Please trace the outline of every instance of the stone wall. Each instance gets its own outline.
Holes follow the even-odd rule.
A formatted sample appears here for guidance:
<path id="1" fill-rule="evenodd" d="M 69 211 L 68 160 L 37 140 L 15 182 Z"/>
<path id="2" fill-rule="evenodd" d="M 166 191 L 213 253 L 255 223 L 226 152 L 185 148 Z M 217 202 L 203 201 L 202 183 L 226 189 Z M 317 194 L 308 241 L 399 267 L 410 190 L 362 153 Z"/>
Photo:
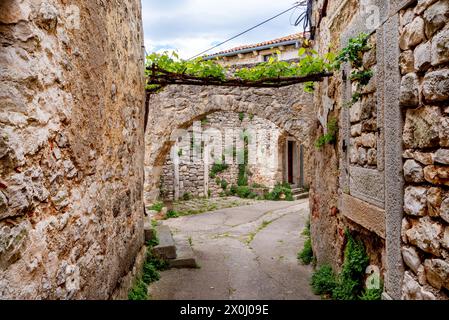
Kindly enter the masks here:
<path id="1" fill-rule="evenodd" d="M 125 0 L 120 2 L 80 0 L 76 1 L 40 0 L 32 1 L 3 0 L 0 4 L 0 152 L 0 299 L 102 299 L 126 297 L 126 291 L 132 280 L 132 270 L 143 244 L 143 134 L 144 94 L 141 6 L 138 0 Z"/>
<path id="2" fill-rule="evenodd" d="M 404 176 L 406 183 L 404 194 L 404 207 L 405 215 L 402 226 L 402 254 L 406 267 L 403 288 L 403 298 L 408 299 L 448 299 L 449 287 L 449 194 L 447 189 L 449 178 L 449 25 L 449 0 L 434 0 L 432 1 L 420 1 L 400 12 L 401 86 L 400 102 L 405 116 L 403 132 L 404 154 Z"/>
<path id="3" fill-rule="evenodd" d="M 330 47 L 344 48 L 350 39 L 363 32 L 370 34 L 371 50 L 364 55 L 364 65 L 375 73 L 370 84 L 364 88 L 360 102 L 350 103 L 356 88 L 349 78 L 352 71 L 350 65 L 344 65 L 341 71 L 318 87 L 315 96 L 317 126 L 313 128 L 312 139 L 316 139 L 327 130 L 327 121 L 332 117 L 339 119 L 339 133 L 338 142 L 321 150 L 311 149 L 314 162 L 311 192 L 312 228 L 313 247 L 319 264 L 330 263 L 337 269 L 341 266 L 345 241 L 343 230 L 348 228 L 365 243 L 372 264 L 378 266 L 384 279 L 384 297 L 390 299 L 447 299 L 447 222 L 444 218 L 445 184 L 445 143 L 447 132 L 445 128 L 448 85 L 447 7 L 449 1 L 377 0 L 361 2 L 351 0 L 337 1 L 316 0 L 314 4 L 314 23 L 317 28 L 315 47 L 323 54 Z"/>
<path id="4" fill-rule="evenodd" d="M 191 148 L 190 141 L 184 141 L 175 145 L 176 150 L 169 153 L 163 168 L 163 173 L 161 179 L 161 198 L 172 201 L 175 197 L 175 184 L 176 176 L 179 176 L 179 183 L 178 197 L 182 197 L 185 193 L 195 197 L 202 197 L 206 196 L 217 197 L 221 195 L 225 192 L 222 187 L 221 183 L 224 179 L 228 185 L 228 189 L 233 184 L 237 184 L 238 178 L 238 164 L 229 164 L 228 169 L 223 172 L 218 173 L 215 178 L 211 178 L 208 172 L 211 172 L 212 165 L 205 169 L 205 165 L 204 161 L 197 161 L 195 164 L 190 158 L 189 152 Z M 274 170 L 268 165 L 268 161 L 264 161 L 258 164 L 252 164 L 248 166 L 249 172 L 248 181 L 249 185 L 258 184 L 269 187 L 273 187 L 278 182 L 282 182 L 283 178 L 283 150 L 278 147 L 280 137 L 288 134 L 281 131 L 276 125 L 269 121 L 250 114 L 240 114 L 232 112 L 218 112 L 207 115 L 201 120 L 201 128 L 203 132 L 211 129 L 215 129 L 221 132 L 223 138 L 222 142 L 219 146 L 224 154 L 226 152 L 224 142 L 224 138 L 227 130 L 248 130 L 248 132 L 256 132 L 259 130 L 266 130 L 269 134 L 256 142 L 266 149 L 274 154 L 264 154 L 268 157 L 274 156 L 278 162 L 278 166 Z M 179 150 L 188 150 L 188 152 L 180 151 L 180 164 L 176 168 L 172 160 L 172 154 L 177 154 Z M 189 127 L 188 131 L 193 133 L 193 127 Z"/>

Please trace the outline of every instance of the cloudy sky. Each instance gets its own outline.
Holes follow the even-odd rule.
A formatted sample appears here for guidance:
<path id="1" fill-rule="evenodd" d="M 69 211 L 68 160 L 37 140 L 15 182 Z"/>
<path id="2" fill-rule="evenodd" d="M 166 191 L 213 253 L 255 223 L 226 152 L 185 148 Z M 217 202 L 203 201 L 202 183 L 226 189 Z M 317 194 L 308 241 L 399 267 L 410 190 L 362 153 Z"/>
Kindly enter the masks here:
<path id="1" fill-rule="evenodd" d="M 147 52 L 170 50 L 178 50 L 181 57 L 187 59 L 214 45 L 231 37 L 293 6 L 296 0 L 142 0 L 145 35 L 145 44 Z M 297 9 L 292 17 L 292 11 L 210 52 L 212 53 L 244 44 L 250 44 L 280 37 L 302 31 L 297 27 L 290 25 L 301 12 Z"/>

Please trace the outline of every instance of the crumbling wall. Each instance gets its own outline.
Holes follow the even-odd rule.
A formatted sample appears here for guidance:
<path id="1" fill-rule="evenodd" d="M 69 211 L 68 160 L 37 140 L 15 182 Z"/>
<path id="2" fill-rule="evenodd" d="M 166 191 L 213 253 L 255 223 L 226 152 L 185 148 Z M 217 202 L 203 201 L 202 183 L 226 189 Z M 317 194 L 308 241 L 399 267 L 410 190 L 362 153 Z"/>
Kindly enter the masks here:
<path id="1" fill-rule="evenodd" d="M 144 93 L 141 6 L 139 0 L 111 1 L 3 0 L 0 4 L 0 232 L 0 299 L 104 299 L 126 297 L 126 288 L 132 280 L 129 276 L 143 243 L 143 123 Z"/>

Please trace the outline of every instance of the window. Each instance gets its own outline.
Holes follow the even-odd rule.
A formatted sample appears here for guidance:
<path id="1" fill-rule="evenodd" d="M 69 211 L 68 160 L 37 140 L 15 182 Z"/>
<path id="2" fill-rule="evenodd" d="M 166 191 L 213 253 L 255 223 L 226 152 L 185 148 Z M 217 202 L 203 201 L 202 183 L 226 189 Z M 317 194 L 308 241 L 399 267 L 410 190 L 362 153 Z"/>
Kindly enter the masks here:
<path id="1" fill-rule="evenodd" d="M 271 57 L 273 57 L 273 54 L 267 54 L 269 55 L 264 55 L 263 57 L 263 61 L 266 62 L 268 62 Z"/>

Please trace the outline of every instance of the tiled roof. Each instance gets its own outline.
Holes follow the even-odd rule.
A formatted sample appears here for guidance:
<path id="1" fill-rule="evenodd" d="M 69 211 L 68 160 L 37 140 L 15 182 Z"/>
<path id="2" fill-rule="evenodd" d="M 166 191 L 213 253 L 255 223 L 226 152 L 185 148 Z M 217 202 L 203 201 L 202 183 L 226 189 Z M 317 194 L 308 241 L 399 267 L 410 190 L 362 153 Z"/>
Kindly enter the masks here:
<path id="1" fill-rule="evenodd" d="M 254 44 L 246 45 L 241 46 L 215 53 L 207 56 L 213 56 L 227 54 L 240 51 L 243 50 L 256 48 L 269 45 L 274 45 L 285 42 L 290 41 L 303 39 L 304 37 L 304 33 L 298 33 L 294 34 L 279 38 L 267 41 Z"/>

